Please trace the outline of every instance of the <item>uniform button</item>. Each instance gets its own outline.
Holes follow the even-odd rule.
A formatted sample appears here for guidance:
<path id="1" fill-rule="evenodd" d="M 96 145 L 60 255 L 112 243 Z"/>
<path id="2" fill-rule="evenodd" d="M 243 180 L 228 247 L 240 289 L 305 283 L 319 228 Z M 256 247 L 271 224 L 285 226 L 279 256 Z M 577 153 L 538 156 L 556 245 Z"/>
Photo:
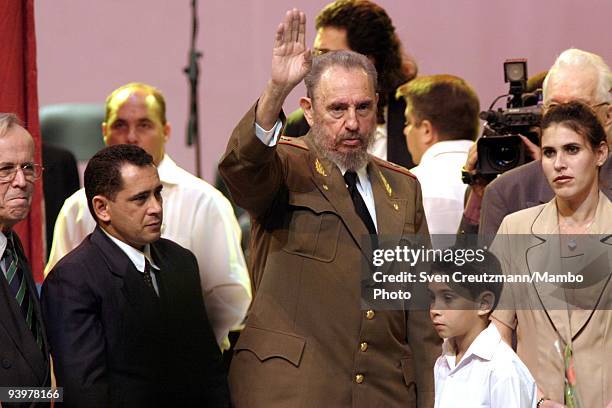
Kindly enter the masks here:
<path id="1" fill-rule="evenodd" d="M 368 343 L 366 342 L 361 342 L 360 345 L 360 351 L 364 352 L 367 351 L 368 347 Z"/>
<path id="2" fill-rule="evenodd" d="M 12 365 L 10 360 L 5 358 L 4 360 L 3 358 L 1 363 L 3 368 L 8 369 L 12 366 L 10 365 Z"/>
<path id="3" fill-rule="evenodd" d="M 364 375 L 360 374 L 357 374 L 355 377 L 355 381 L 358 385 L 359 384 L 363 383 L 364 379 Z"/>
<path id="4" fill-rule="evenodd" d="M 376 313 L 372 310 L 368 310 L 366 313 L 366 317 L 368 320 L 372 320 L 374 318 L 375 314 Z"/>

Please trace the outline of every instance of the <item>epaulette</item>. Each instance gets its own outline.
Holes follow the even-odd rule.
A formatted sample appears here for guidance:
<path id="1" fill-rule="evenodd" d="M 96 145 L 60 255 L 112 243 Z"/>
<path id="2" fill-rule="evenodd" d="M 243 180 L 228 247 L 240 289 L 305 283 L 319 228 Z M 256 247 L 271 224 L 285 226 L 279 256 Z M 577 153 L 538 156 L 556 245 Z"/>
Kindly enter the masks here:
<path id="1" fill-rule="evenodd" d="M 373 157 L 373 158 L 378 165 L 397 172 L 408 176 L 413 178 L 416 179 L 416 176 L 412 173 L 406 168 L 397 164 L 383 160 L 374 156 Z"/>
<path id="2" fill-rule="evenodd" d="M 297 138 L 286 136 L 281 136 L 278 142 L 279 144 L 288 145 L 295 147 L 300 148 L 304 150 L 309 150 L 308 146 L 306 144 L 301 138 Z"/>

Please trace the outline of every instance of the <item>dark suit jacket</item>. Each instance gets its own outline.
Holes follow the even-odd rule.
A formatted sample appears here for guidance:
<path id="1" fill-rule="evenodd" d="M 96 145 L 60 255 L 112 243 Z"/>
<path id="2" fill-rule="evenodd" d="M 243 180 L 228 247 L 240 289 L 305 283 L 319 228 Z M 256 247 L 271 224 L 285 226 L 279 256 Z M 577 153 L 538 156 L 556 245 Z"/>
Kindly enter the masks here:
<path id="1" fill-rule="evenodd" d="M 433 364 L 441 352 L 440 340 L 434 331 L 427 312 L 402 309 L 365 311 L 361 303 L 361 268 L 368 263 L 371 253 L 366 227 L 357 214 L 338 166 L 315 153 L 310 135 L 296 139 L 282 139 L 275 148 L 266 147 L 254 134 L 255 109 L 253 107 L 235 129 L 219 168 L 237 204 L 248 210 L 253 218 L 251 241 L 250 271 L 254 290 L 254 299 L 246 325 L 236 345 L 230 373 L 230 389 L 235 407 L 433 407 Z M 393 247 L 413 234 L 428 235 L 418 180 L 402 167 L 374 158 L 367 167 L 372 186 L 379 235 L 394 241 Z"/>
<path id="2" fill-rule="evenodd" d="M 552 199 L 554 194 L 543 173 L 541 161 L 534 161 L 511 170 L 498 177 L 488 185 L 485 191 L 481 207 L 479 234 L 485 243 L 490 243 L 497 232 L 505 216 L 523 209 L 546 203 Z M 608 198 L 612 199 L 612 156 L 610 156 L 600 170 L 600 176 L 601 190 Z"/>
<path id="3" fill-rule="evenodd" d="M 405 136 L 403 132 L 405 123 L 405 114 L 406 104 L 404 98 L 396 99 L 395 94 L 392 93 L 388 95 L 387 132 L 387 161 L 397 164 L 409 169 L 415 166 L 410 153 L 408 150 Z M 282 134 L 291 137 L 298 137 L 306 135 L 310 128 L 305 118 L 302 110 L 298 109 L 288 116 Z"/>
<path id="4" fill-rule="evenodd" d="M 42 156 L 44 169 L 43 176 L 43 183 L 45 206 L 46 232 L 46 252 L 48 257 L 50 252 L 53 238 L 53 232 L 56 218 L 66 199 L 79 189 L 79 178 L 76 160 L 72 153 L 62 148 L 43 142 L 42 147 Z"/>
<path id="5" fill-rule="evenodd" d="M 111 241 L 97 226 L 93 233 L 58 263 L 45 280 L 42 293 L 42 302 L 58 385 L 64 387 L 64 400 L 67 406 L 84 407 L 126 407 L 199 406 L 219 407 L 226 406 L 228 401 L 226 377 L 221 366 L 221 355 L 208 321 L 201 293 L 196 259 L 192 253 L 169 240 L 161 239 L 151 245 L 151 254 L 162 271 L 156 274 L 160 294 L 158 298 L 145 284 L 142 276 L 124 252 Z"/>
<path id="6" fill-rule="evenodd" d="M 43 352 L 38 346 L 32 333 L 28 327 L 16 301 L 9 288 L 4 274 L 0 271 L 0 387 L 50 387 L 50 379 L 48 346 L 36 287 L 19 239 L 14 233 L 14 241 L 20 267 L 23 271 L 28 290 L 33 301 L 35 317 L 42 330 L 43 336 Z M 23 404 L 27 407 L 31 404 Z"/>

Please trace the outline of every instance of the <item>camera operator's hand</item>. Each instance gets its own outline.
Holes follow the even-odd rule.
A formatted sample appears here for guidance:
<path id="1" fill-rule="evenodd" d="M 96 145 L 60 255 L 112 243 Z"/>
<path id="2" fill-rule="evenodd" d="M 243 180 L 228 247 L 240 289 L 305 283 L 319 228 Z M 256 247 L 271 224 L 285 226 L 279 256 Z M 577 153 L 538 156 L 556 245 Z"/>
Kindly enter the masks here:
<path id="1" fill-rule="evenodd" d="M 534 160 L 540 160 L 541 158 L 541 148 L 532 142 L 526 137 L 522 135 L 519 135 L 523 142 L 526 147 L 529 154 L 533 159 Z"/>
<path id="2" fill-rule="evenodd" d="M 469 148 L 467 159 L 464 167 L 467 172 L 473 173 L 476 169 L 476 164 L 478 160 L 477 145 L 477 143 L 475 143 Z"/>
<path id="3" fill-rule="evenodd" d="M 472 175 L 471 190 L 470 194 L 476 194 L 477 198 L 481 199 L 484 193 L 484 189 L 488 183 L 488 181 L 482 177 L 479 177 L 476 172 L 476 166 L 478 159 L 477 143 L 474 143 L 469 149 L 467 158 L 464 167 L 464 171 L 468 172 Z"/>

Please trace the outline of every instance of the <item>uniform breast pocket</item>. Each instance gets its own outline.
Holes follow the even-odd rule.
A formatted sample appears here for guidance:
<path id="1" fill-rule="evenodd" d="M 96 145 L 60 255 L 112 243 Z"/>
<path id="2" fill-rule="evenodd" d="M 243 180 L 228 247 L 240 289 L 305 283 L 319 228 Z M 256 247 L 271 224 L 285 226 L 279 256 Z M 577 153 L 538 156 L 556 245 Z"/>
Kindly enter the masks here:
<path id="1" fill-rule="evenodd" d="M 287 242 L 284 248 L 285 252 L 325 262 L 332 262 L 336 255 L 338 241 L 341 225 L 341 221 L 333 208 L 323 197 L 309 193 L 295 193 L 291 192 L 289 202 L 290 206 L 288 214 L 288 231 Z"/>

